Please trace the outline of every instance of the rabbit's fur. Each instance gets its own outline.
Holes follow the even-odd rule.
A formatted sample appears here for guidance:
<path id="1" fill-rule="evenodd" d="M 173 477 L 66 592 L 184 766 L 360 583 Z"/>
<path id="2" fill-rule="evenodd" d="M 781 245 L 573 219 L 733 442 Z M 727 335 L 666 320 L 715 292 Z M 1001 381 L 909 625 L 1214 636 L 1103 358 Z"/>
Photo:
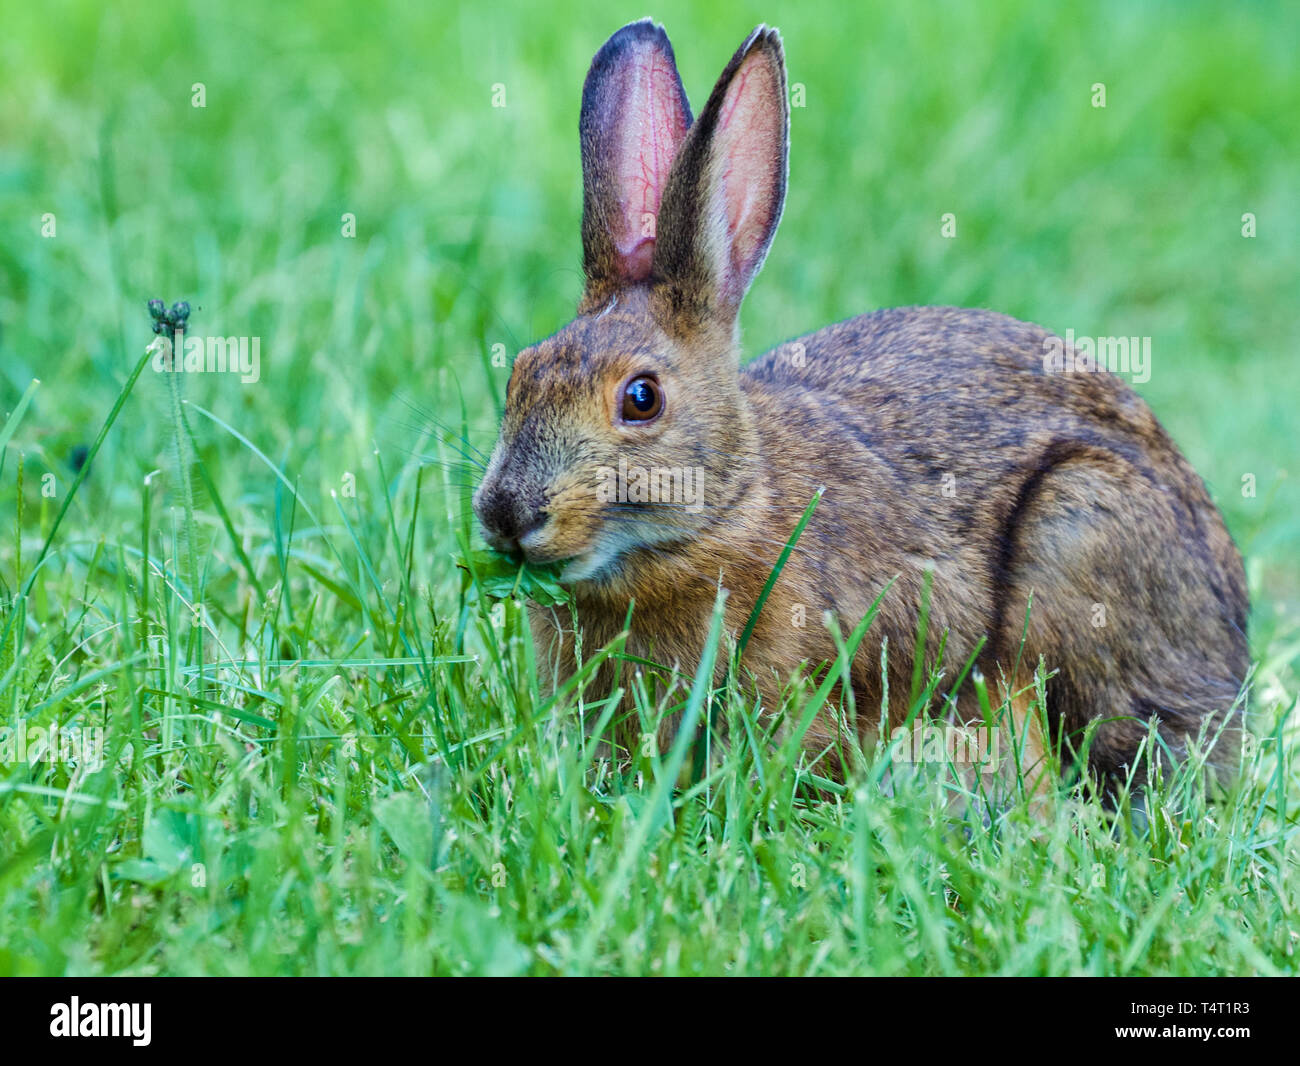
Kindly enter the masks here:
<path id="1" fill-rule="evenodd" d="M 664 30 L 646 20 L 624 27 L 597 53 L 584 90 L 582 116 L 585 292 L 573 323 L 519 354 L 510 379 L 501 436 L 474 502 L 489 542 L 538 563 L 561 562 L 588 654 L 622 633 L 634 600 L 625 653 L 694 673 L 719 586 L 729 590 L 724 625 L 733 637 L 743 628 L 779 554 L 818 485 L 826 490 L 764 607 L 743 658 L 770 712 L 790 678 L 834 659 L 837 650 L 821 619 L 829 610 L 845 633 L 894 580 L 851 668 L 859 720 L 877 719 L 882 699 L 881 641 L 888 638 L 888 708 L 894 725 L 906 716 L 925 570 L 933 568 L 930 634 L 947 633 L 943 666 L 953 679 L 983 636 L 978 665 L 986 677 L 1025 687 L 1041 655 L 1049 671 L 1046 721 L 1068 755 L 1096 721 L 1088 763 L 1102 779 L 1144 774 L 1135 757 L 1152 721 L 1175 759 L 1199 736 L 1219 738 L 1212 759 L 1224 776 L 1235 766 L 1241 713 L 1234 705 L 1248 668 L 1245 584 L 1241 558 L 1200 480 L 1138 395 L 1110 372 L 1056 372 L 1044 361 L 1052 333 L 994 312 L 935 307 L 884 310 L 825 327 L 741 367 L 736 313 L 774 235 L 785 196 L 788 115 L 783 54 L 778 33 L 761 26 L 741 45 L 694 123 Z M 702 473 L 699 501 L 610 502 L 594 488 L 621 460 L 631 469 Z M 574 638 L 564 614 L 535 609 L 531 618 L 552 681 L 574 671 Z M 627 382 L 650 374 L 663 392 L 663 411 L 650 422 L 624 420 Z M 626 663 L 597 676 L 597 695 L 630 682 Z M 810 728 L 807 745 L 820 752 L 836 735 L 830 718 Z M 979 714 L 969 682 L 953 695 L 959 716 Z"/>

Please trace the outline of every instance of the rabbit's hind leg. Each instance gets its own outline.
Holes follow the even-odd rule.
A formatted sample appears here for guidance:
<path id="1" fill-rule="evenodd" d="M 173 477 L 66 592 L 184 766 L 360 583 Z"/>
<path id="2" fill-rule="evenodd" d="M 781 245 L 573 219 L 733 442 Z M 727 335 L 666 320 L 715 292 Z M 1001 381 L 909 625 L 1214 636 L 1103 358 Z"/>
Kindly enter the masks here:
<path id="1" fill-rule="evenodd" d="M 1109 453 L 1086 448 L 1029 478 L 1006 527 L 997 583 L 999 609 L 994 651 L 1000 661 L 1037 662 L 1040 654 L 1053 675 L 1047 684 L 1047 720 L 1052 738 L 1061 737 L 1067 761 L 1086 751 L 1089 769 L 1110 789 L 1124 781 L 1144 782 L 1150 760 L 1180 762 L 1193 742 L 1221 732 L 1214 760 L 1219 767 L 1234 766 L 1239 725 L 1228 718 L 1241 680 L 1244 645 L 1218 590 L 1228 584 L 1201 535 L 1200 524 L 1218 517 L 1199 512 L 1157 479 Z"/>

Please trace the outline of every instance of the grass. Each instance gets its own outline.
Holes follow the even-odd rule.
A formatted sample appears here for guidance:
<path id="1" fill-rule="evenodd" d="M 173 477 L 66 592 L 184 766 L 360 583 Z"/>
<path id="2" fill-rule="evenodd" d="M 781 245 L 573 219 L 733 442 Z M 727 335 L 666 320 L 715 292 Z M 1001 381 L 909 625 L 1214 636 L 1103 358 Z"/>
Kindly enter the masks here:
<path id="1" fill-rule="evenodd" d="M 753 23 L 778 23 L 807 106 L 794 109 L 791 187 L 783 228 L 741 318 L 752 355 L 804 330 L 878 306 L 927 302 L 987 306 L 1077 334 L 1152 336 L 1152 377 L 1139 387 L 1206 480 L 1246 557 L 1252 598 L 1252 737 L 1241 785 L 1225 803 L 1207 803 L 1189 771 L 1122 806 L 1115 822 L 1068 791 L 1045 820 L 1018 787 L 990 815 L 939 767 L 869 751 L 841 791 L 809 778 L 794 739 L 828 687 L 793 690 L 777 735 L 734 685 L 716 697 L 695 683 L 687 713 L 719 715 L 736 741 L 677 789 L 693 752 L 641 750 L 612 767 L 584 730 L 613 713 L 584 699 L 581 677 L 552 700 L 540 693 L 519 596 L 478 566 L 467 492 L 495 431 L 510 355 L 565 322 L 579 293 L 577 95 L 589 56 L 639 5 L 400 5 L 363 21 L 334 6 L 299 14 L 256 5 L 178 5 L 143 16 L 80 2 L 9 13 L 0 59 L 9 75 L 0 114 L 0 610 L 0 728 L 102 728 L 105 766 L 69 759 L 0 762 L 0 973 L 1274 974 L 1296 972 L 1300 776 L 1293 758 L 1300 649 L 1300 499 L 1294 438 L 1299 88 L 1290 51 L 1300 20 L 1288 5 L 1123 4 L 1060 12 L 1024 1 L 966 6 L 685 4 L 659 6 L 695 105 Z M 189 300 L 193 332 L 261 338 L 259 380 L 153 372 L 147 299 Z M 637 690 L 637 711 L 650 726 L 666 709 Z M 918 713 L 939 679 L 917 678 Z M 584 649 L 588 671 L 618 647 Z M 943 213 L 957 215 L 957 238 L 940 237 Z"/>

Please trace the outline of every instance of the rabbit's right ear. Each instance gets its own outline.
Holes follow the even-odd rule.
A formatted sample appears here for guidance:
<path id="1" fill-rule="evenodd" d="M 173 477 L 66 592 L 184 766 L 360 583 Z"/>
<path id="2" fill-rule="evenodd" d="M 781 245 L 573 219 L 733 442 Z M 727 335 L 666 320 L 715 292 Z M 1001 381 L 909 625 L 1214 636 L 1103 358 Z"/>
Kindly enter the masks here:
<path id="1" fill-rule="evenodd" d="M 760 24 L 741 45 L 721 75 L 709 99 L 678 152 L 664 192 L 650 281 L 677 322 L 689 324 L 707 317 L 724 326 L 733 325 L 745 293 L 764 260 L 776 230 L 784 204 L 788 165 L 789 111 L 781 36 L 776 30 Z"/>
<path id="2" fill-rule="evenodd" d="M 645 19 L 626 25 L 609 38 L 594 58 L 584 86 L 580 122 L 580 136 L 584 183 L 582 233 L 587 291 L 584 303 L 603 302 L 622 286 L 644 280 L 650 272 L 661 197 L 673 160 L 691 122 L 690 106 L 676 69 L 672 47 L 663 28 Z"/>

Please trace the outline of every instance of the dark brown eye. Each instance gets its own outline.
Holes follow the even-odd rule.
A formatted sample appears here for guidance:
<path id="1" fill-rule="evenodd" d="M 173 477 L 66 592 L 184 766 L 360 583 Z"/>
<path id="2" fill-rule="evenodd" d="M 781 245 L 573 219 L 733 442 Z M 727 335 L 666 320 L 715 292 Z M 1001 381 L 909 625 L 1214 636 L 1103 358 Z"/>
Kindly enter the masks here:
<path id="1" fill-rule="evenodd" d="M 624 387 L 622 406 L 622 419 L 627 422 L 644 422 L 654 419 L 663 409 L 663 393 L 659 384 L 654 378 L 642 376 L 635 378 Z"/>

